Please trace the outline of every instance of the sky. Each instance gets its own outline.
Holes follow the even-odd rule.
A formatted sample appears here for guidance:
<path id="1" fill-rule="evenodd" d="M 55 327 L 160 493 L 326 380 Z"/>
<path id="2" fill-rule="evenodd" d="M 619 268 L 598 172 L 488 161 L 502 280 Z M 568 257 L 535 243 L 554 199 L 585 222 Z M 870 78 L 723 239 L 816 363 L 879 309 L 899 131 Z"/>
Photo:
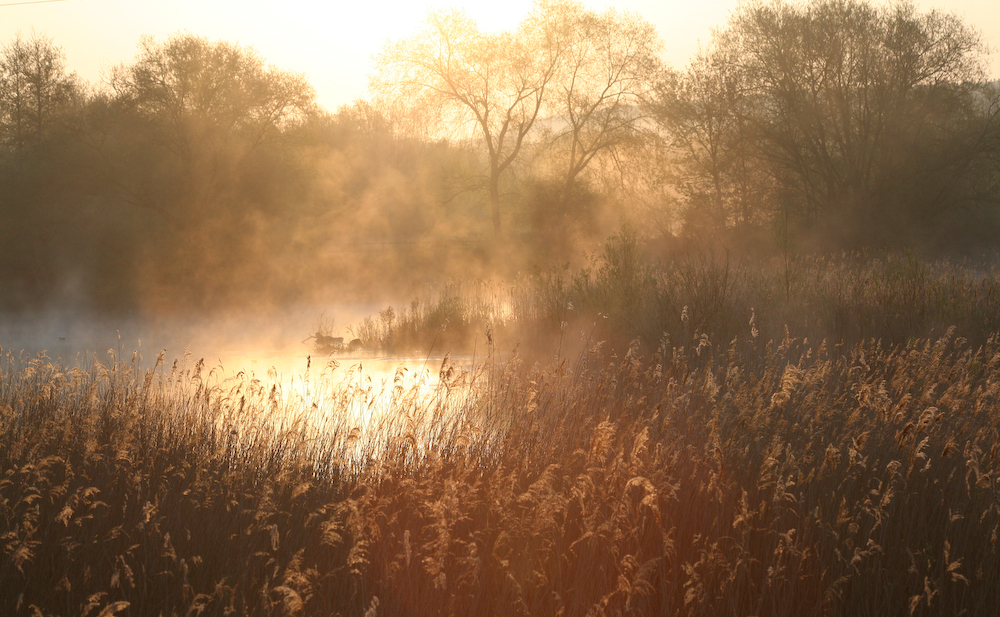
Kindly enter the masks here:
<path id="1" fill-rule="evenodd" d="M 263 58 L 280 69 L 304 73 L 315 88 L 319 103 L 330 110 L 367 96 L 367 77 L 371 70 L 373 57 L 386 42 L 416 33 L 429 8 L 465 8 L 483 29 L 500 30 L 515 26 L 531 8 L 531 0 L 474 1 L 434 0 L 429 5 L 416 0 L 328 0 L 323 2 L 304 0 L 58 0 L 27 4 L 28 0 L 0 0 L 0 43 L 7 44 L 18 32 L 29 36 L 33 31 L 50 37 L 65 51 L 69 68 L 91 83 L 99 83 L 113 66 L 134 59 L 140 35 L 149 34 L 161 40 L 180 31 L 253 47 Z M 664 42 L 664 59 L 681 68 L 700 43 L 709 41 L 712 27 L 722 26 L 739 0 L 584 0 L 585 7 L 600 10 L 610 7 L 639 14 L 655 26 Z M 955 12 L 981 31 L 990 47 L 1000 48 L 1000 3 L 996 0 L 921 0 L 915 3 L 920 10 L 935 8 Z M 1000 53 L 991 53 L 991 76 L 1000 78 Z"/>

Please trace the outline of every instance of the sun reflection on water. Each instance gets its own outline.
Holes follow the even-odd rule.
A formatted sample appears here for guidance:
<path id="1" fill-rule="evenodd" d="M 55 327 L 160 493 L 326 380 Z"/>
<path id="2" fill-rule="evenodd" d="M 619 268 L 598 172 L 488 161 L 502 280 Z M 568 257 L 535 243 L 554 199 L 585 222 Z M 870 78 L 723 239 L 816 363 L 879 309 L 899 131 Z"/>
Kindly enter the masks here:
<path id="1" fill-rule="evenodd" d="M 254 409 L 268 408 L 267 417 L 250 417 L 237 421 L 227 418 L 223 421 L 238 432 L 268 431 L 273 435 L 295 434 L 299 440 L 334 440 L 343 444 L 339 455 L 351 466 L 362 467 L 377 463 L 387 449 L 402 441 L 409 441 L 415 456 L 423 456 L 432 451 L 443 434 L 451 430 L 476 431 L 469 424 L 468 410 L 475 395 L 476 368 L 473 357 L 378 357 L 373 354 L 322 358 L 246 354 L 221 358 L 217 366 L 207 371 L 206 376 L 231 408 L 248 392 L 254 393 Z"/>

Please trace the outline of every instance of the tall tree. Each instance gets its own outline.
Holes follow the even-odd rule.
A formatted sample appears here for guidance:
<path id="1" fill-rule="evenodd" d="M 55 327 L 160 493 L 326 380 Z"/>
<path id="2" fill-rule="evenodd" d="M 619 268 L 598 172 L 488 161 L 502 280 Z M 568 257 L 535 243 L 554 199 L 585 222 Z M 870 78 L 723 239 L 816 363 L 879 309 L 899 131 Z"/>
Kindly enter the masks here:
<path id="1" fill-rule="evenodd" d="M 761 151 L 785 186 L 793 190 L 803 215 L 809 220 L 827 216 L 868 217 L 881 211 L 899 189 L 900 163 L 907 160 L 907 151 L 926 144 L 925 138 L 948 129 L 940 121 L 949 115 L 948 107 L 966 92 L 965 85 L 983 78 L 983 48 L 977 33 L 955 16 L 936 11 L 919 14 L 911 3 L 898 3 L 881 8 L 866 0 L 821 0 L 804 5 L 758 1 L 742 5 L 721 34 L 719 44 L 734 54 L 750 88 L 748 93 L 760 102 L 751 116 L 763 135 Z"/>
<path id="2" fill-rule="evenodd" d="M 711 211 L 717 227 L 730 226 L 762 210 L 761 204 L 772 202 L 771 213 L 786 227 L 789 220 L 847 245 L 891 242 L 904 236 L 893 230 L 905 225 L 933 229 L 967 198 L 951 189 L 970 186 L 968 174 L 981 172 L 997 120 L 984 103 L 984 48 L 977 33 L 955 16 L 937 11 L 922 13 L 906 2 L 882 6 L 867 0 L 816 0 L 802 4 L 773 0 L 752 0 L 741 5 L 675 83 L 661 92 L 659 115 L 675 142 L 688 154 L 687 176 L 693 180 L 687 195 L 691 208 Z"/>
<path id="3" fill-rule="evenodd" d="M 177 34 L 160 43 L 151 37 L 141 38 L 137 60 L 114 68 L 110 81 L 116 105 L 130 124 L 128 133 L 142 136 L 133 143 L 133 154 L 117 166 L 123 171 L 112 175 L 125 179 L 127 198 L 137 204 L 157 211 L 178 224 L 201 209 L 216 208 L 232 198 L 234 182 L 239 182 L 240 166 L 261 147 L 281 140 L 291 129 L 303 123 L 316 109 L 314 91 L 303 75 L 280 70 L 268 65 L 253 49 L 188 34 Z"/>
<path id="4" fill-rule="evenodd" d="M 133 63 L 116 67 L 112 73 L 111 84 L 119 99 L 141 114 L 169 127 L 170 146 L 182 151 L 190 145 L 192 130 L 221 129 L 239 138 L 250 149 L 279 134 L 282 130 L 300 121 L 315 108 L 315 93 L 303 75 L 280 70 L 270 66 L 252 49 L 222 41 L 216 42 L 189 34 L 178 34 L 161 43 L 147 36 L 140 40 L 138 57 Z"/>
<path id="5" fill-rule="evenodd" d="M 688 203 L 684 216 L 688 224 L 719 232 L 729 227 L 751 224 L 765 216 L 769 181 L 754 150 L 759 138 L 749 117 L 754 108 L 754 100 L 736 59 L 715 45 L 698 50 L 684 71 L 671 73 L 660 85 L 657 102 L 653 106 L 654 116 L 664 128 L 670 144 L 678 154 L 675 159 L 680 169 L 677 187 Z"/>
<path id="6" fill-rule="evenodd" d="M 66 70 L 64 52 L 47 37 L 34 33 L 27 39 L 18 34 L 14 40 L 0 48 L 0 125 L 5 143 L 18 149 L 33 139 L 42 135 L 52 127 L 62 111 L 81 96 L 82 88 L 76 76 Z"/>
<path id="7" fill-rule="evenodd" d="M 517 160 L 527 137 L 539 116 L 549 87 L 556 74 L 564 47 L 565 33 L 556 29 L 557 23 L 547 19 L 547 7 L 541 3 L 515 31 L 492 33 L 482 32 L 466 13 L 455 11 L 429 13 L 424 29 L 416 36 L 387 45 L 378 56 L 370 87 L 382 105 L 389 108 L 402 107 L 411 113 L 421 112 L 432 130 L 478 141 L 485 152 L 487 163 L 486 184 L 494 233 L 499 236 L 503 233 L 499 187 L 502 174 Z"/>
<path id="8" fill-rule="evenodd" d="M 612 9 L 600 14 L 584 10 L 576 2 L 553 6 L 550 10 L 551 18 L 564 22 L 562 28 L 570 33 L 550 109 L 557 127 L 555 141 L 565 159 L 562 175 L 562 201 L 567 201 L 573 193 L 576 181 L 597 156 L 642 138 L 646 130 L 648 117 L 646 111 L 656 79 L 663 68 L 658 55 L 662 45 L 654 27 L 635 14 L 620 14 Z"/>

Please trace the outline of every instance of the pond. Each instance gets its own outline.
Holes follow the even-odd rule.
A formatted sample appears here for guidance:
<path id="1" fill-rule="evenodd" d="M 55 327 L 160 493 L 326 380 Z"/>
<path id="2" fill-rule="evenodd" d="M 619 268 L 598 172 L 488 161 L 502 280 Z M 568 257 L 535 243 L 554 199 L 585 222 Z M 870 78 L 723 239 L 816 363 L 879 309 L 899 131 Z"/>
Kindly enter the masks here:
<path id="1" fill-rule="evenodd" d="M 245 312 L 224 317 L 107 317 L 66 310 L 47 310 L 24 316 L 0 316 L 0 350 L 29 358 L 44 352 L 48 358 L 67 367 L 84 366 L 96 360 L 106 364 L 115 359 L 130 361 L 133 357 L 140 367 L 151 368 L 162 350 L 165 364 L 194 365 L 201 359 L 207 370 L 214 370 L 222 378 L 242 373 L 262 380 L 275 375 L 282 384 L 305 377 L 308 368 L 314 377 L 325 371 L 334 378 L 360 372 L 377 382 L 387 379 L 390 385 L 398 367 L 406 367 L 408 374 L 426 371 L 431 378 L 436 377 L 446 350 L 437 350 L 428 355 L 388 356 L 372 350 L 359 350 L 317 354 L 313 341 L 307 339 L 323 309 L 307 306 L 280 311 Z M 347 326 L 376 310 L 372 305 L 351 305 L 338 308 L 340 332 L 347 336 Z M 470 368 L 475 358 L 453 356 L 450 361 L 461 368 Z"/>

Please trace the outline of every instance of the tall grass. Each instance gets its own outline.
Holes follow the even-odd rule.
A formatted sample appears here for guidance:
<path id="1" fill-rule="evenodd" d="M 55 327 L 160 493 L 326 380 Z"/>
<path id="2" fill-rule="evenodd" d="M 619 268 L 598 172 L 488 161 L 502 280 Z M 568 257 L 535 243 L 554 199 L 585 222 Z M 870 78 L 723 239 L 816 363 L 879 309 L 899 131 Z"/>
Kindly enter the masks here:
<path id="1" fill-rule="evenodd" d="M 979 348 L 947 335 L 891 348 L 872 341 L 834 350 L 787 337 L 774 344 L 668 347 L 644 356 L 635 345 L 619 356 L 594 345 L 576 357 L 545 366 L 489 359 L 471 375 L 444 363 L 436 380 L 402 373 L 380 385 L 356 370 L 343 383 L 329 380 L 329 366 L 290 391 L 249 378 L 223 379 L 199 365 L 141 371 L 132 360 L 66 370 L 42 357 L 26 360 L 7 355 L 0 374 L 0 613 L 53 615 L 486 615 L 803 615 L 992 615 L 1000 604 L 1000 410 L 1000 343 L 993 338 Z"/>
<path id="2" fill-rule="evenodd" d="M 690 252 L 659 261 L 647 257 L 635 233 L 627 229 L 611 237 L 587 267 L 575 271 L 559 270 L 524 275 L 512 281 L 461 281 L 448 284 L 436 295 L 428 294 L 406 307 L 387 309 L 355 326 L 353 332 L 369 346 L 400 354 L 433 346 L 442 351 L 470 351 L 477 342 L 474 335 L 490 328 L 504 345 L 530 344 L 540 349 L 555 349 L 578 339 L 603 340 L 623 351 L 636 338 L 646 352 L 654 352 L 665 339 L 677 346 L 691 346 L 704 335 L 718 343 L 727 344 L 735 338 L 781 340 L 786 329 L 815 341 L 826 339 L 850 345 L 875 338 L 890 346 L 907 344 L 911 339 L 940 337 L 953 325 L 959 335 L 978 345 L 1000 330 L 1000 270 L 990 264 L 927 262 L 908 254 L 806 256 L 787 261 L 734 258 L 724 253 Z M 582 351 L 578 343 L 571 351 Z"/>

